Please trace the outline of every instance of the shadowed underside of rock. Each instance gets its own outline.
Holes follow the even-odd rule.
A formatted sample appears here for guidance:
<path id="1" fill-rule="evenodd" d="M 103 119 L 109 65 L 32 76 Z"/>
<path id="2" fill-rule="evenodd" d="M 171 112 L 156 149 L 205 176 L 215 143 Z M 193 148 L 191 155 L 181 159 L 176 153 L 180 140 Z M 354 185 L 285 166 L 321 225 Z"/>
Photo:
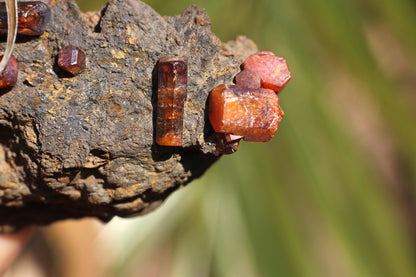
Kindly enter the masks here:
<path id="1" fill-rule="evenodd" d="M 218 158 L 214 154 L 213 131 L 208 122 L 206 102 L 211 89 L 222 83 L 230 83 L 246 57 L 256 51 L 255 46 L 251 41 L 241 37 L 224 45 L 210 30 L 210 22 L 207 14 L 193 5 L 177 16 L 162 17 L 143 2 L 132 0 L 112 0 L 102 11 L 97 25 L 92 28 L 90 22 L 93 14 L 86 19 L 73 1 L 58 0 L 49 2 L 53 15 L 42 37 L 18 40 L 14 53 L 19 63 L 18 84 L 11 91 L 0 93 L 0 224 L 5 232 L 31 224 L 46 224 L 59 219 L 94 216 L 106 221 L 115 216 L 129 216 L 147 212 L 156 207 L 172 192 L 200 175 Z M 184 56 L 188 57 L 188 94 L 184 109 L 183 147 L 163 147 L 154 144 L 155 104 L 156 84 L 155 67 L 160 57 L 169 55 Z M 56 57 L 59 49 L 68 44 L 72 44 L 82 49 L 87 57 L 87 69 L 76 77 L 68 77 L 56 68 Z"/>

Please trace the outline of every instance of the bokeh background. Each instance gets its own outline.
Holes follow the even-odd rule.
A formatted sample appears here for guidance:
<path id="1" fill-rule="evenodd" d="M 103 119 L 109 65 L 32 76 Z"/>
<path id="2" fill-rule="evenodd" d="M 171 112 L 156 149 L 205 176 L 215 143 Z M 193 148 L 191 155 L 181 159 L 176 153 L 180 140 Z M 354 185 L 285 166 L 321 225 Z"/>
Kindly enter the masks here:
<path id="1" fill-rule="evenodd" d="M 203 177 L 174 193 L 162 207 L 149 215 L 132 219 L 116 219 L 105 226 L 94 220 L 69 221 L 38 229 L 28 247 L 9 272 L 7 276 L 87 276 L 91 277 L 174 276 L 183 277 L 248 276 L 316 276 L 323 277 L 364 276 L 416 277 L 416 30 L 416 2 L 408 0 L 145 0 L 162 15 L 176 15 L 192 3 L 205 8 L 212 21 L 212 31 L 224 42 L 242 34 L 254 40 L 261 50 L 268 49 L 287 59 L 293 78 L 279 95 L 282 107 L 286 114 L 275 137 L 268 143 L 241 142 L 238 153 L 222 157 Z M 102 0 L 78 0 L 82 11 L 97 10 L 106 2 Z"/>

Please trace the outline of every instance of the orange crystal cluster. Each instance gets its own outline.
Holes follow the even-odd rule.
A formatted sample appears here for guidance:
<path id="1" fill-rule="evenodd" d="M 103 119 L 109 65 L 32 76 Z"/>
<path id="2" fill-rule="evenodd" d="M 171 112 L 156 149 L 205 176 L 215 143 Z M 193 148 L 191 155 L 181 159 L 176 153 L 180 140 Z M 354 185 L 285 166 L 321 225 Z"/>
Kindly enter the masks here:
<path id="1" fill-rule="evenodd" d="M 50 19 L 51 15 L 51 11 L 50 7 L 46 4 L 40 1 L 29 1 L 27 2 L 18 2 L 18 27 L 17 31 L 19 35 L 36 36 L 41 35 L 45 30 L 46 26 Z M 7 12 L 4 1 L 3 3 L 0 3 L 0 35 L 7 35 L 8 27 L 7 16 Z"/>
<path id="2" fill-rule="evenodd" d="M 158 83 L 157 104 L 155 140 L 157 144 L 165 146 L 182 146 L 183 140 L 183 119 L 184 105 L 187 95 L 187 59 L 184 57 L 172 57 L 171 56 L 159 58 L 158 69 Z"/>
<path id="3" fill-rule="evenodd" d="M 243 69 L 235 78 L 236 85 L 228 85 L 222 84 L 214 88 L 211 92 L 209 99 L 209 118 L 214 131 L 223 135 L 221 136 L 217 135 L 217 153 L 228 154 L 234 152 L 238 149 L 238 143 L 241 138 L 247 141 L 266 142 L 270 140 L 276 132 L 279 124 L 284 115 L 283 111 L 280 107 L 277 94 L 287 83 L 291 77 L 286 61 L 283 58 L 275 56 L 271 51 L 263 51 L 252 55 L 243 62 Z"/>

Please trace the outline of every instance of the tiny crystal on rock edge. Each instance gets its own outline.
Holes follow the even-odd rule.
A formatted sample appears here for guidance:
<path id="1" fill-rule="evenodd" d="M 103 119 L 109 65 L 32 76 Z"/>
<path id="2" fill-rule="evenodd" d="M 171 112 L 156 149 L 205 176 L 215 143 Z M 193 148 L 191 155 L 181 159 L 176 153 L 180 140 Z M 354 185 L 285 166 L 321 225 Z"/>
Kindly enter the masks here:
<path id="1" fill-rule="evenodd" d="M 57 62 L 59 67 L 64 71 L 69 73 L 73 75 L 76 75 L 82 72 L 85 68 L 85 55 L 83 51 L 79 48 L 75 46 L 71 45 L 67 45 L 60 50 L 58 54 L 58 60 Z"/>
<path id="2" fill-rule="evenodd" d="M 263 51 L 254 54 L 248 57 L 243 63 L 243 69 L 249 69 L 255 72 L 260 76 L 261 80 L 261 84 L 263 88 L 271 89 L 277 92 L 281 91 L 284 86 L 288 83 L 291 78 L 291 74 L 289 70 L 288 66 L 285 60 L 281 57 L 276 56 L 270 51 Z"/>
<path id="3" fill-rule="evenodd" d="M 155 140 L 157 144 L 165 146 L 182 146 L 183 142 L 183 121 L 184 105 L 187 95 L 187 59 L 184 57 L 172 57 L 171 56 L 159 58 L 158 69 L 158 81 L 157 98 L 156 125 Z"/>
<path id="4" fill-rule="evenodd" d="M 279 105 L 279 100 L 275 92 L 269 89 L 253 89 L 243 88 L 236 86 L 222 84 L 213 89 L 209 97 L 209 119 L 212 126 L 217 133 L 231 134 L 237 136 L 242 136 L 244 140 L 249 141 L 268 142 L 276 132 L 279 124 L 284 114 Z"/>
<path id="5" fill-rule="evenodd" d="M 242 137 L 238 135 L 238 139 L 236 138 L 237 136 L 229 135 L 231 134 L 216 133 L 216 149 L 214 153 L 216 155 L 226 154 L 230 154 L 234 153 L 238 150 L 239 146 L 239 142 Z M 230 140 L 230 136 L 233 136 L 232 140 Z"/>
<path id="6" fill-rule="evenodd" d="M 50 20 L 51 14 L 51 9 L 47 4 L 40 1 L 36 1 L 20 2 L 20 0 L 17 4 L 18 12 L 17 10 L 18 20 L 18 27 L 17 31 L 19 35 L 35 36 L 42 35 L 46 28 L 46 26 Z M 8 28 L 7 13 L 6 7 L 4 2 L 0 4 L 0 36 L 4 36 L 7 35 Z"/>
<path id="7" fill-rule="evenodd" d="M 0 74 L 0 89 L 5 89 L 13 87 L 17 82 L 18 74 L 18 64 L 16 59 L 13 54 L 11 55 L 8 62 L 5 67 L 3 71 Z M 0 55 L 0 61 L 3 57 L 3 55 Z"/>

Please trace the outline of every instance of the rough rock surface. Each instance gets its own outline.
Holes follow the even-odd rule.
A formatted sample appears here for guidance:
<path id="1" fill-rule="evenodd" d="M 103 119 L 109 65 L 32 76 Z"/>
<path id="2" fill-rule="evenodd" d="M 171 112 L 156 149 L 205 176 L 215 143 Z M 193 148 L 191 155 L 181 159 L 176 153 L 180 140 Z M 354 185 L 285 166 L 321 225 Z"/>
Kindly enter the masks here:
<path id="1" fill-rule="evenodd" d="M 92 22 L 97 22 L 97 14 L 91 13 L 85 18 L 73 0 L 52 0 L 49 4 L 52 10 L 51 20 L 42 36 L 35 38 L 20 38 L 14 51 L 19 64 L 18 83 L 12 90 L 0 93 L 0 229 L 5 232 L 33 224 L 46 224 L 60 219 L 94 216 L 106 221 L 115 216 L 129 216 L 147 212 L 160 204 L 170 193 L 199 176 L 218 158 L 214 154 L 213 132 L 207 117 L 207 98 L 210 90 L 221 83 L 231 83 L 232 79 L 240 70 L 240 64 L 249 55 L 256 51 L 255 44 L 242 37 L 224 45 L 210 30 L 210 21 L 206 13 L 191 5 L 178 16 L 162 17 L 147 5 L 137 0 L 112 0 L 101 12 L 98 24 L 90 29 Z M 188 96 L 185 104 L 184 121 L 184 147 L 162 147 L 154 144 L 155 100 L 155 68 L 159 57 L 169 55 L 188 56 Z M 72 44 L 83 49 L 87 58 L 87 69 L 82 73 L 74 77 L 67 76 L 56 67 L 56 59 L 59 49 L 68 44 Z"/>

